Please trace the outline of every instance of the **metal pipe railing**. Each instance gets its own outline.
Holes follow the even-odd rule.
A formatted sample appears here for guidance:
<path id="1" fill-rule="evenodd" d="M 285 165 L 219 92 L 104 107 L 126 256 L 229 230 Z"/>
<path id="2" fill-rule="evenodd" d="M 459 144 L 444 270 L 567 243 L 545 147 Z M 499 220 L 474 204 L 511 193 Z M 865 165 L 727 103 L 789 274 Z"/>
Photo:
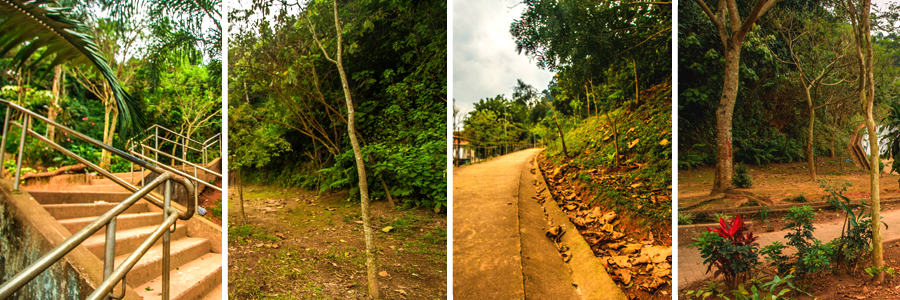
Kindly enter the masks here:
<path id="1" fill-rule="evenodd" d="M 54 248 L 47 254 L 43 256 L 0 286 L 0 299 L 6 299 L 32 279 L 56 262 L 88 238 L 130 207 L 144 196 L 148 194 L 156 187 L 172 178 L 172 173 L 164 173 L 132 195 L 127 198 L 99 217 Z M 116 281 L 111 284 L 115 286 Z M 107 239 L 107 243 L 112 242 Z"/>
<path id="2" fill-rule="evenodd" d="M 139 188 L 119 178 L 110 172 L 105 170 L 56 143 L 38 134 L 29 128 L 26 132 L 36 138 L 58 151 L 70 157 L 92 169 L 99 174 L 107 178 L 130 191 L 135 192 L 139 190 Z M 196 198 L 193 202 L 189 201 L 185 212 L 180 213 L 180 219 L 185 220 L 190 219 L 197 205 Z M 193 185 L 185 177 L 177 176 L 173 179 L 187 188 L 189 192 L 194 193 L 195 189 Z M 164 207 L 163 200 L 152 194 L 148 194 L 144 199 L 160 208 Z M 154 166 L 151 171 L 160 174 L 168 171 L 165 169 Z M 15 122 L 10 122 L 12 126 L 22 127 L 22 125 Z M 19 181 L 17 176 L 16 181 Z"/>
<path id="3" fill-rule="evenodd" d="M 194 176 L 192 176 L 180 170 L 174 168 L 170 166 L 163 164 L 158 165 L 165 170 L 176 174 L 187 179 L 189 179 L 202 184 L 208 187 L 215 189 L 219 191 L 223 191 L 222 189 L 214 185 L 200 179 Z M 136 152 L 132 152 L 132 154 L 145 159 L 152 159 Z M 190 190 L 191 193 L 194 193 L 194 190 Z"/>
<path id="4" fill-rule="evenodd" d="M 163 284 L 163 299 L 169 299 L 169 268 L 170 242 L 169 233 L 175 231 L 173 226 L 178 219 L 189 220 L 197 208 L 196 190 L 189 180 L 111 146 L 59 124 L 9 101 L 0 99 L 0 103 L 7 106 L 0 146 L 0 164 L 3 161 L 2 157 L 10 124 L 22 128 L 14 182 L 14 190 L 18 191 L 26 136 L 30 134 L 56 150 L 84 164 L 100 174 L 134 193 L 64 241 L 53 249 L 0 286 L 0 300 L 10 296 L 101 228 L 107 226 L 104 254 L 104 280 L 88 299 L 98 299 L 102 298 L 121 299 L 125 293 L 125 275 L 161 236 L 163 237 L 163 276 L 166 280 Z M 140 188 L 136 187 L 32 130 L 28 126 L 32 118 L 44 122 L 88 143 L 92 144 L 129 161 L 142 167 L 142 174 L 145 168 L 160 175 L 157 178 Z M 149 202 L 163 209 L 163 223 L 136 251 L 132 253 L 120 267 L 113 270 L 115 251 L 115 238 L 116 218 L 140 199 L 145 199 Z M 183 212 L 171 206 L 171 181 L 175 181 L 185 187 L 188 192 L 195 195 L 194 201 L 188 201 L 187 210 Z M 163 200 L 150 193 L 164 181 L 166 186 Z M 23 120 L 21 124 L 9 121 L 12 109 L 21 111 Z M 111 294 L 112 289 L 121 281 L 123 289 L 121 295 Z"/>

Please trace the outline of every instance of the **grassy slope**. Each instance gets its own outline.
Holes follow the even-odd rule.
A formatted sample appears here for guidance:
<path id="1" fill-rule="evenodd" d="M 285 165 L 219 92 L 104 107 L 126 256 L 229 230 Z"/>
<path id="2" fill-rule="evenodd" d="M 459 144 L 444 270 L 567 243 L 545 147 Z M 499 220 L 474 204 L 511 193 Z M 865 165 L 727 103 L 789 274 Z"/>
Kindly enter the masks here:
<path id="1" fill-rule="evenodd" d="M 671 214 L 671 151 L 672 147 L 671 102 L 671 85 L 667 83 L 651 87 L 641 93 L 643 104 L 632 111 L 619 109 L 609 114 L 614 119 L 618 118 L 617 128 L 619 132 L 620 168 L 615 168 L 615 146 L 612 128 L 604 114 L 579 121 L 577 127 L 566 130 L 565 139 L 569 154 L 574 157 L 566 167 L 571 180 L 576 180 L 590 187 L 594 192 L 593 204 L 603 204 L 622 213 L 637 215 L 651 222 L 669 222 Z M 557 166 L 565 164 L 565 157 L 558 140 L 549 146 L 544 155 Z"/>

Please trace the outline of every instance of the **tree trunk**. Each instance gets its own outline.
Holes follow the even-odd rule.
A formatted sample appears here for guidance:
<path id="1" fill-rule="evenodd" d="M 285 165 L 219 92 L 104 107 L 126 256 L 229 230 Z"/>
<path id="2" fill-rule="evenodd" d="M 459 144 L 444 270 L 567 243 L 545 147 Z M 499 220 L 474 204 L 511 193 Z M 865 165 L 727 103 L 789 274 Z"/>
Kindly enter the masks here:
<path id="1" fill-rule="evenodd" d="M 554 113 L 555 123 L 559 133 L 561 141 L 564 154 L 567 160 L 568 159 L 570 158 L 567 152 L 567 148 L 565 142 L 564 134 L 559 124 L 557 114 L 554 110 Z"/>
<path id="2" fill-rule="evenodd" d="M 63 86 L 62 65 L 57 65 L 54 69 L 54 79 L 51 91 L 52 95 L 51 104 L 48 111 L 48 120 L 55 122 L 59 111 L 58 107 L 60 102 L 60 98 L 62 94 Z M 55 127 L 48 125 L 47 134 L 47 138 L 51 141 L 55 141 Z"/>
<path id="3" fill-rule="evenodd" d="M 863 0 L 858 15 L 854 1 L 847 0 L 846 5 L 850 9 L 851 20 L 855 33 L 856 48 L 860 80 L 859 84 L 860 102 L 865 104 L 866 124 L 870 145 L 868 162 L 870 166 L 869 170 L 870 178 L 870 190 L 872 203 L 871 222 L 873 238 L 872 260 L 873 266 L 880 270 L 874 277 L 875 284 L 880 284 L 884 279 L 883 264 L 883 254 L 881 230 L 881 213 L 879 179 L 881 171 L 879 167 L 878 140 L 873 114 L 874 92 L 873 59 L 873 51 L 871 41 L 870 12 L 871 6 L 871 0 Z M 857 17 L 860 16 L 857 24 Z"/>
<path id="4" fill-rule="evenodd" d="M 241 217 L 243 221 L 246 221 L 246 217 L 244 209 L 243 187 L 242 168 L 239 168 L 237 174 L 238 172 L 238 179 L 237 177 L 238 185 L 238 194 L 240 202 L 241 210 Z"/>
<path id="5" fill-rule="evenodd" d="M 615 167 L 619 168 L 619 144 L 617 134 L 617 125 L 615 121 L 610 117 L 608 109 L 606 112 L 607 120 L 610 124 L 610 125 L 613 130 L 614 139 L 615 153 L 615 157 L 614 161 L 615 163 Z"/>
<path id="6" fill-rule="evenodd" d="M 716 144 L 717 148 L 715 180 L 710 195 L 726 192 L 732 189 L 731 183 L 733 170 L 732 139 L 733 112 L 739 85 L 739 75 L 740 55 L 742 40 L 729 40 L 729 44 L 726 49 L 725 60 L 724 83 L 721 97 L 716 114 Z"/>
<path id="7" fill-rule="evenodd" d="M 348 111 L 348 133 L 354 155 L 358 173 L 360 197 L 363 223 L 365 235 L 368 288 L 369 295 L 375 299 L 380 299 L 380 293 L 377 275 L 377 270 L 375 258 L 374 234 L 369 211 L 370 206 L 366 172 L 359 143 L 357 139 L 357 132 L 355 128 L 355 113 L 347 76 L 343 67 L 342 60 L 342 35 L 340 23 L 338 17 L 337 1 L 333 0 L 334 17 L 337 40 L 337 52 L 334 62 L 337 66 L 340 77 Z"/>
<path id="8" fill-rule="evenodd" d="M 814 141 L 814 133 L 815 111 L 814 105 L 810 93 L 808 86 L 806 89 L 807 104 L 808 102 L 809 118 L 808 129 L 807 150 L 809 170 L 810 179 L 813 181 L 816 181 L 816 171 L 814 151 L 813 143 Z"/>

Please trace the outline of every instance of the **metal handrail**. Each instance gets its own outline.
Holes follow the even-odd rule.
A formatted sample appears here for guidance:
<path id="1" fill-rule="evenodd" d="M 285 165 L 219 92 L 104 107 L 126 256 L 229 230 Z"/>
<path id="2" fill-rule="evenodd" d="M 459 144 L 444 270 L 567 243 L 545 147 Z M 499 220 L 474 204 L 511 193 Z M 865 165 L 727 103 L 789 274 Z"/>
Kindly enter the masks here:
<path id="1" fill-rule="evenodd" d="M 18 192 L 21 172 L 21 164 L 24 151 L 25 139 L 28 133 L 66 155 L 84 164 L 100 174 L 134 193 L 70 237 L 22 271 L 0 286 L 0 299 L 7 298 L 68 253 L 101 228 L 106 225 L 104 268 L 104 282 L 90 295 L 89 299 L 111 298 L 120 299 L 124 296 L 125 275 L 159 238 L 163 238 L 162 298 L 169 299 L 170 233 L 175 231 L 173 226 L 178 219 L 189 220 L 197 208 L 197 198 L 188 202 L 187 209 L 183 212 L 171 206 L 171 180 L 179 183 L 190 193 L 196 194 L 196 190 L 189 180 L 111 146 L 57 123 L 7 100 L 0 99 L 0 103 L 7 106 L 0 147 L 0 161 L 2 163 L 9 125 L 13 125 L 22 128 L 13 189 Z M 27 128 L 31 118 L 36 118 L 49 126 L 53 126 L 73 136 L 110 152 L 129 161 L 153 172 L 159 174 L 152 182 L 139 189 L 34 131 Z M 116 218 L 143 197 L 163 210 L 163 223 L 125 261 L 120 267 L 114 270 Z M 164 182 L 166 186 L 163 201 L 150 192 Z M 12 108 L 22 113 L 22 123 L 9 122 Z M 121 281 L 124 289 L 121 295 L 115 295 L 110 292 Z"/>
<path id="2" fill-rule="evenodd" d="M 130 142 L 129 153 L 138 157 L 155 163 L 162 168 L 193 181 L 196 186 L 203 185 L 219 191 L 223 191 L 221 188 L 199 178 L 197 172 L 200 170 L 213 175 L 219 178 L 223 178 L 222 174 L 209 169 L 187 160 L 185 156 L 187 149 L 202 153 L 204 166 L 206 164 L 207 152 L 206 150 L 216 142 L 221 137 L 221 133 L 215 135 L 202 143 L 175 132 L 162 126 L 156 124 L 144 131 L 149 133 L 152 129 L 153 133 L 136 143 L 132 139 Z M 177 161 L 188 167 L 193 167 L 194 170 L 193 175 L 186 173 L 186 170 L 179 170 L 169 166 L 160 162 L 158 157 L 160 154 L 171 159 L 171 163 Z M 180 158 L 162 151 L 159 146 L 159 140 L 171 143 L 176 147 L 182 146 L 182 157 Z M 183 142 L 177 142 L 159 135 L 160 129 L 171 133 L 182 138 Z M 202 145 L 201 149 L 197 149 L 188 145 L 190 141 Z M 144 155 L 144 150 L 148 150 L 152 152 L 152 157 Z M 153 146 L 145 144 L 151 139 L 155 140 Z M 140 152 L 135 150 L 140 145 Z M 195 198 L 200 196 L 195 192 Z M 199 189 L 194 191 L 199 192 Z"/>
<path id="3" fill-rule="evenodd" d="M 10 296 L 31 280 L 78 246 L 102 227 L 108 226 L 114 230 L 116 217 L 125 211 L 143 197 L 147 195 L 155 188 L 164 182 L 168 182 L 174 175 L 167 172 L 161 175 L 134 194 L 130 196 L 55 247 L 47 254 L 43 256 L 0 286 L 0 299 L 4 299 Z M 106 263 L 114 256 L 114 249 L 115 237 L 110 240 L 109 231 L 107 229 L 107 240 L 105 269 L 112 266 Z M 172 219 L 179 214 L 175 207 L 167 207 L 164 211 L 165 219 Z M 116 277 L 106 277 L 104 284 L 110 281 L 112 286 L 117 284 L 119 280 L 110 280 Z M 167 229 L 171 224 L 165 223 L 159 227 Z M 168 266 L 164 266 L 164 270 L 168 270 Z M 155 239 L 149 243 L 155 243 Z M 164 252 L 164 256 L 169 254 Z M 105 296 L 109 289 L 103 295 Z"/>
<path id="4" fill-rule="evenodd" d="M 192 163 L 187 163 L 195 167 L 195 173 L 193 176 L 183 172 L 183 171 L 174 168 L 164 164 L 160 164 L 160 168 L 161 167 L 169 172 L 177 174 L 186 178 L 202 184 L 208 187 L 215 189 L 219 191 L 223 191 L 222 189 L 214 185 L 200 179 L 196 176 L 196 172 L 197 168 L 201 168 Z M 152 160 L 152 159 L 148 157 L 138 153 L 132 151 L 132 154 L 142 158 Z M 222 175 L 214 172 L 210 171 L 212 174 L 222 178 Z M 159 152 L 165 155 L 169 155 L 163 152 Z M 155 148 L 150 150 L 156 150 Z"/>

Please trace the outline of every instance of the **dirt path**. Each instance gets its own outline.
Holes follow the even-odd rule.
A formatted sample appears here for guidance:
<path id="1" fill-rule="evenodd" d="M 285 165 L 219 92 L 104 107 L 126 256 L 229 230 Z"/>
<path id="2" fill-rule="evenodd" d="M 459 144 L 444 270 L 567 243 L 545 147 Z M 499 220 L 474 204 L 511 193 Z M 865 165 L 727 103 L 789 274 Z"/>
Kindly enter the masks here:
<path id="1" fill-rule="evenodd" d="M 454 174 L 454 297 L 465 299 L 578 299 L 583 296 L 575 283 L 580 282 L 585 286 L 595 287 L 596 278 L 584 278 L 584 272 L 573 275 L 553 241 L 545 236 L 548 221 L 545 216 L 546 208 L 533 199 L 538 193 L 532 182 L 536 180 L 529 162 L 540 149 L 530 149 L 503 156 L 488 162 L 456 168 Z M 584 247 L 587 255 L 594 259 L 588 247 Z M 617 293 L 606 291 L 607 295 L 615 297 Z M 611 284 L 615 286 L 606 274 L 602 273 Z M 576 232 L 573 225 L 569 225 L 572 232 Z"/>
<path id="2" fill-rule="evenodd" d="M 316 192 L 295 188 L 286 189 L 272 186 L 247 186 L 244 192 L 246 219 L 241 218 L 240 203 L 233 187 L 229 203 L 229 276 L 228 291 L 229 299 L 368 299 L 362 222 L 358 202 L 347 201 L 348 193 L 343 191 L 316 196 Z M 446 299 L 447 263 L 446 215 L 434 213 L 427 209 L 394 210 L 384 201 L 374 201 L 371 210 L 373 225 L 376 229 L 377 262 L 382 299 Z"/>
<path id="3" fill-rule="evenodd" d="M 707 266 L 703 265 L 703 261 L 698 250 L 691 248 L 687 248 L 688 244 L 679 244 L 678 252 L 679 260 L 678 272 L 679 280 L 679 290 L 692 285 L 697 282 L 712 278 L 712 272 L 708 274 L 706 272 Z M 824 222 L 815 224 L 814 237 L 825 243 L 834 239 L 840 236 L 843 225 L 843 219 Z M 900 239 L 900 230 L 895 229 L 900 227 L 900 210 L 882 211 L 882 220 L 892 230 L 887 230 L 882 225 L 882 240 L 885 242 Z M 787 234 L 788 230 L 783 230 L 760 234 L 757 243 L 762 247 L 769 245 L 774 241 L 780 241 L 786 244 L 787 240 L 783 237 Z M 794 248 L 786 249 L 785 254 L 793 253 Z"/>

